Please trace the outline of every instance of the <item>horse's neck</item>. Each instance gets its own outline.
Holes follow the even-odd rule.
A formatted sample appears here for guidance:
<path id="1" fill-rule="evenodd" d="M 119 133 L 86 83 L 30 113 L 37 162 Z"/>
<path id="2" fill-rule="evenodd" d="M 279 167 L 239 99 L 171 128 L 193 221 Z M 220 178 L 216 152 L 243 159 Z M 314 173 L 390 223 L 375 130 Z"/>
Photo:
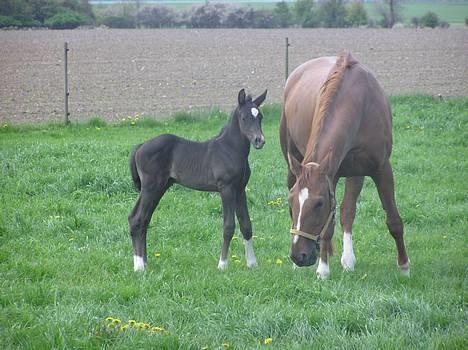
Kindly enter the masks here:
<path id="1" fill-rule="evenodd" d="M 242 155 L 247 157 L 249 153 L 250 149 L 250 144 L 248 139 L 241 133 L 239 125 L 238 116 L 235 110 L 232 114 L 230 119 L 227 125 L 224 129 L 220 137 L 223 142 L 228 146 Z"/>

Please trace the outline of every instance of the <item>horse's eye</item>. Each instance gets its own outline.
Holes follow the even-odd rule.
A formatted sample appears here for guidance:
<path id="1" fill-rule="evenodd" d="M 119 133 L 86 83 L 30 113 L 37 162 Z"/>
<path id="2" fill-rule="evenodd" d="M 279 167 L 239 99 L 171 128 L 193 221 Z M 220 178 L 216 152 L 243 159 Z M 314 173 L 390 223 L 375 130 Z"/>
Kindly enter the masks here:
<path id="1" fill-rule="evenodd" d="M 321 208 L 323 205 L 323 201 L 319 200 L 315 205 L 314 208 L 317 209 Z"/>

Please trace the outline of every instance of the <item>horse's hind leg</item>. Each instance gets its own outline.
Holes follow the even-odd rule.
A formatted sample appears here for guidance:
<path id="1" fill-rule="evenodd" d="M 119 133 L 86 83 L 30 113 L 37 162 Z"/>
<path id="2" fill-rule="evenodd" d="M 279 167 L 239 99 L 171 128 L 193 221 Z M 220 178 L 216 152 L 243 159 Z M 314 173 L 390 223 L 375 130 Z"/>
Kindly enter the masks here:
<path id="1" fill-rule="evenodd" d="M 233 186 L 228 186 L 220 191 L 222 201 L 224 221 L 223 234 L 223 244 L 220 259 L 218 265 L 218 269 L 223 270 L 227 267 L 228 263 L 228 256 L 229 246 L 233 236 L 235 228 L 235 220 L 236 198 L 236 193 L 232 187 Z"/>
<path id="2" fill-rule="evenodd" d="M 380 168 L 378 172 L 373 178 L 376 185 L 383 208 L 385 210 L 387 217 L 386 222 L 390 233 L 393 237 L 396 243 L 397 251 L 398 254 L 397 263 L 403 274 L 409 275 L 409 259 L 406 252 L 403 235 L 404 227 L 396 205 L 394 193 L 394 183 L 393 172 L 389 160 Z"/>
<path id="3" fill-rule="evenodd" d="M 249 268 L 257 266 L 257 263 L 253 248 L 252 230 L 252 226 L 248 211 L 246 195 L 245 189 L 243 189 L 237 196 L 236 212 L 240 227 L 241 232 L 244 238 L 245 252 L 246 261 Z"/>
<path id="4" fill-rule="evenodd" d="M 364 181 L 364 177 L 347 177 L 345 184 L 345 190 L 343 200 L 340 207 L 340 221 L 343 231 L 343 251 L 341 259 L 341 263 L 344 269 L 344 270 L 353 271 L 356 260 L 353 249 L 352 240 L 352 226 L 355 218 L 356 210 L 356 203 L 363 186 Z"/>
<path id="5" fill-rule="evenodd" d="M 147 229 L 154 211 L 164 193 L 167 188 L 165 187 L 149 190 L 143 187 L 136 204 L 130 214 L 128 218 L 134 253 L 134 270 L 137 271 L 144 270 L 147 261 L 146 240 Z"/>

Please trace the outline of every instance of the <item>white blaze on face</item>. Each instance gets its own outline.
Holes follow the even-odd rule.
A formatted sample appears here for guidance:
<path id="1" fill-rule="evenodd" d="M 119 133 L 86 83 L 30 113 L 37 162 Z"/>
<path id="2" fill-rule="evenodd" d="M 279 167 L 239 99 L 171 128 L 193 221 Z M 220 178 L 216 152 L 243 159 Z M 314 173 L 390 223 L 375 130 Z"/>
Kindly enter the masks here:
<path id="1" fill-rule="evenodd" d="M 252 116 L 256 118 L 257 117 L 259 113 L 258 109 L 253 107 L 252 109 L 251 107 L 251 112 Z"/>
<path id="2" fill-rule="evenodd" d="M 307 187 L 304 187 L 299 193 L 299 206 L 300 204 L 299 211 L 297 221 L 297 230 L 300 230 L 301 224 L 301 218 L 303 206 L 306 200 L 308 199 L 309 195 L 309 191 Z"/>
<path id="3" fill-rule="evenodd" d="M 134 256 L 134 271 L 143 271 L 145 269 L 145 265 L 144 260 L 142 257 L 135 255 Z"/>

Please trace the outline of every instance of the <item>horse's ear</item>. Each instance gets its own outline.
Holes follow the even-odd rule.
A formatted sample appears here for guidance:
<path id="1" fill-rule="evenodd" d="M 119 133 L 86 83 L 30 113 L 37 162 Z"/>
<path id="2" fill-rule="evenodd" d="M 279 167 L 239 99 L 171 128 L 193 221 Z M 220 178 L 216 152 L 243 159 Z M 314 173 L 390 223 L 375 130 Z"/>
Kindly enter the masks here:
<path id="1" fill-rule="evenodd" d="M 288 155 L 288 159 L 289 167 L 291 171 L 295 176 L 296 178 L 300 176 L 302 166 L 300 162 L 293 156 L 288 152 L 287 157 Z"/>
<path id="2" fill-rule="evenodd" d="M 266 89 L 264 92 L 264 93 L 257 97 L 253 102 L 257 107 L 261 105 L 264 101 L 266 99 L 267 91 Z"/>
<path id="3" fill-rule="evenodd" d="M 238 94 L 238 102 L 239 106 L 243 105 L 245 103 L 246 97 L 245 90 L 243 89 L 241 89 Z"/>

